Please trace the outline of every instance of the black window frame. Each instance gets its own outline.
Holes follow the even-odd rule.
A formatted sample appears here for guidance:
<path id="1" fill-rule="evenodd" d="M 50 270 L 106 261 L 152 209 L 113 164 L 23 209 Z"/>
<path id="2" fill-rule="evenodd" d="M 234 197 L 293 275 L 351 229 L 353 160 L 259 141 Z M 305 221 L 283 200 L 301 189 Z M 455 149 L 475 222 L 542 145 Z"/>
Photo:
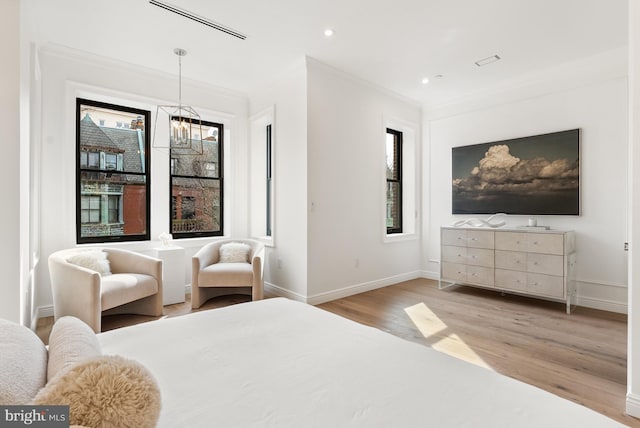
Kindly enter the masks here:
<path id="1" fill-rule="evenodd" d="M 150 133 L 146 131 L 150 129 L 151 117 L 151 111 L 131 107 L 81 98 L 76 98 L 76 240 L 77 244 L 142 241 L 150 241 L 151 218 L 150 214 L 151 208 L 151 146 Z M 81 205 L 82 171 L 107 174 L 120 173 L 130 175 L 136 175 L 145 177 L 145 227 L 145 233 L 140 234 L 82 237 Z M 143 173 L 110 170 L 97 168 L 81 168 L 81 138 L 80 134 L 81 126 L 81 106 L 87 106 L 121 111 L 138 115 L 144 117 L 144 125 L 145 129 L 144 136 L 145 151 L 144 156 L 145 167 Z"/>
<path id="2" fill-rule="evenodd" d="M 390 183 L 398 183 L 398 193 L 399 191 L 398 200 L 398 227 L 387 227 L 386 230 L 388 235 L 395 234 L 399 234 L 403 233 L 403 175 L 403 158 L 402 154 L 403 150 L 403 135 L 402 131 L 395 130 L 390 128 L 386 128 L 386 134 L 390 134 L 394 136 L 394 144 L 398 146 L 394 150 L 396 154 L 396 179 L 390 179 L 386 175 L 387 190 Z M 385 217 L 385 224 L 386 222 L 386 215 Z"/>
<path id="3" fill-rule="evenodd" d="M 180 163 L 180 158 L 173 156 L 188 155 L 183 149 L 170 149 L 169 164 L 169 229 L 174 239 L 181 239 L 224 236 L 224 124 L 215 122 L 202 120 L 200 122 L 203 126 L 218 127 L 218 165 L 217 177 L 208 177 L 201 175 L 183 175 L 173 173 Z M 174 178 L 198 179 L 203 180 L 219 181 L 220 215 L 218 231 L 175 232 L 173 229 L 173 220 L 174 214 L 178 212 L 175 207 L 176 203 L 176 199 L 173 195 L 173 182 Z M 171 116 L 170 120 L 180 120 L 181 116 Z M 174 150 L 178 152 L 174 154 Z"/>
<path id="4" fill-rule="evenodd" d="M 273 168 L 272 159 L 272 124 L 268 124 L 266 127 L 266 236 L 271 237 L 272 235 L 272 189 L 272 166 Z"/>

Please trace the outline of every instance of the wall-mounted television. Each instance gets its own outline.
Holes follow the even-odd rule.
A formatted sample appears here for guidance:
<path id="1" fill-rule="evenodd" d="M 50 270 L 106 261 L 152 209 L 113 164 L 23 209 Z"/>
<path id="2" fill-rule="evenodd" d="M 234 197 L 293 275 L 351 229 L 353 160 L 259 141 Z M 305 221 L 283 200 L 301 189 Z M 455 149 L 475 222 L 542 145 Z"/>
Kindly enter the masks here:
<path id="1" fill-rule="evenodd" d="M 580 129 L 559 132 L 480 144 L 452 148 L 452 214 L 493 214 L 498 213 L 528 215 L 580 215 Z"/>

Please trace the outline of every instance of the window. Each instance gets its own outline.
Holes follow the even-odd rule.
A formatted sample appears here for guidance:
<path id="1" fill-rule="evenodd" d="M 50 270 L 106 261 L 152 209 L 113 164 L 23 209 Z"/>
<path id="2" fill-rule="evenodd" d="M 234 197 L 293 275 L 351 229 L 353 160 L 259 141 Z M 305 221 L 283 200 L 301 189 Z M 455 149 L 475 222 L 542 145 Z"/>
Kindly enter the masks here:
<path id="1" fill-rule="evenodd" d="M 101 203 L 101 196 L 82 196 L 81 201 L 81 215 L 82 223 L 100 223 Z"/>
<path id="2" fill-rule="evenodd" d="M 150 140 L 145 130 L 150 118 L 150 112 L 132 108 L 83 99 L 76 99 L 76 138 L 77 152 L 76 197 L 76 234 L 78 243 L 96 243 L 118 241 L 149 240 L 150 184 L 149 166 L 150 162 L 149 152 Z M 105 121 L 97 117 L 120 117 L 120 124 L 141 120 L 141 126 L 131 129 L 122 125 L 114 127 L 104 126 Z"/>
<path id="3" fill-rule="evenodd" d="M 387 128 L 386 133 L 386 222 L 387 234 L 402 233 L 402 138 L 403 134 L 399 131 Z"/>
<path id="4" fill-rule="evenodd" d="M 119 212 L 120 214 L 119 202 L 121 198 L 119 195 L 108 195 L 108 218 L 107 223 L 119 223 L 120 219 Z"/>
<path id="5" fill-rule="evenodd" d="M 249 202 L 251 208 L 249 223 L 251 237 L 260 241 L 269 246 L 275 246 L 276 224 L 275 216 L 276 204 L 277 156 L 276 158 L 277 134 L 275 123 L 275 107 L 273 106 L 253 115 L 250 119 L 250 133 L 249 137 L 250 151 Z"/>
<path id="6" fill-rule="evenodd" d="M 270 124 L 266 126 L 266 236 L 271 237 L 272 235 L 272 214 L 271 216 L 272 208 L 272 125 Z"/>
<path id="7" fill-rule="evenodd" d="M 116 170 L 117 168 L 117 154 L 110 153 L 106 153 L 105 156 L 105 168 L 103 169 L 112 170 Z"/>
<path id="8" fill-rule="evenodd" d="M 100 164 L 99 162 L 100 158 L 100 152 L 94 152 L 80 151 L 80 164 L 81 168 L 99 169 Z"/>
<path id="9" fill-rule="evenodd" d="M 222 163 L 223 155 L 223 124 L 202 121 L 202 134 L 207 136 L 203 139 L 198 141 L 195 135 L 191 145 L 200 149 L 196 151 L 176 148 L 171 149 L 170 164 L 171 208 L 170 206 L 171 220 L 170 229 L 175 238 L 183 238 L 207 236 L 221 236 L 223 232 L 223 167 Z M 180 117 L 173 117 L 172 120 L 178 121 Z"/>

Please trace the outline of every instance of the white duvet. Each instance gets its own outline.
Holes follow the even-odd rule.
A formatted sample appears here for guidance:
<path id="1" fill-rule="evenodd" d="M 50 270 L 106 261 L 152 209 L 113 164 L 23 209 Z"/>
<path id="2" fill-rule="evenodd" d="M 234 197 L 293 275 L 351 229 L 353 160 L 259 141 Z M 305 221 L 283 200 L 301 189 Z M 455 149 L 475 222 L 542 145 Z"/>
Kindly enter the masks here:
<path id="1" fill-rule="evenodd" d="M 409 342 L 373 328 L 367 327 L 303 303 L 277 298 L 248 303 L 137 325 L 100 334 L 99 338 L 104 354 L 119 354 L 139 361 L 148 367 L 158 380 L 162 394 L 161 427 L 368 427 L 537 427 L 605 427 L 622 425 L 596 412 L 537 388 L 448 356 L 421 345 Z"/>

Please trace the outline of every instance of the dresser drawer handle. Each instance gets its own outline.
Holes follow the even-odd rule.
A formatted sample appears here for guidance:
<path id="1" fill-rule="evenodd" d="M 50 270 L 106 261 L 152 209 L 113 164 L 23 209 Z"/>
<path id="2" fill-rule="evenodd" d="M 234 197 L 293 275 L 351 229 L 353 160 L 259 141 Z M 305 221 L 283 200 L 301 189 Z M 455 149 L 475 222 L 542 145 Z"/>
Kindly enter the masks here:
<path id="1" fill-rule="evenodd" d="M 533 282 L 532 285 L 536 286 L 539 284 L 537 282 Z"/>
<path id="2" fill-rule="evenodd" d="M 538 262 L 533 262 L 533 265 L 536 266 L 538 265 Z"/>
<path id="3" fill-rule="evenodd" d="M 534 240 L 533 245 L 538 245 L 538 243 L 539 242 L 535 241 Z"/>

